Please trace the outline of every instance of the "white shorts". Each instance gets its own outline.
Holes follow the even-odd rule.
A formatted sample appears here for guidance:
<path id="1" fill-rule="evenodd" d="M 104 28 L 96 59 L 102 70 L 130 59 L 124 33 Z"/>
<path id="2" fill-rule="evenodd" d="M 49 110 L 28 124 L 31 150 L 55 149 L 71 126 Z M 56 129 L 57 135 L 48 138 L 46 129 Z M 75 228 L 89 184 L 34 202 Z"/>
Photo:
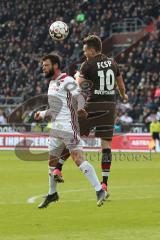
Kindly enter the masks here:
<path id="1" fill-rule="evenodd" d="M 49 141 L 49 151 L 50 155 L 51 155 L 55 156 L 60 157 L 61 154 L 65 147 L 69 149 L 70 153 L 73 150 L 82 150 L 82 141 L 80 137 L 76 133 L 72 132 L 57 130 L 52 130 L 50 134 Z"/>

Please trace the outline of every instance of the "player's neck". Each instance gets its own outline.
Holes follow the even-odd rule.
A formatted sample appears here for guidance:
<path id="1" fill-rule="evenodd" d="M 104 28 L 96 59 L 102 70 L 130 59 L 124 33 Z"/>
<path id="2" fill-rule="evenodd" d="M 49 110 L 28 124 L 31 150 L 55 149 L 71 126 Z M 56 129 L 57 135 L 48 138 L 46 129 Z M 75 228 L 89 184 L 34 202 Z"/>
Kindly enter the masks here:
<path id="1" fill-rule="evenodd" d="M 52 79 L 54 80 L 58 78 L 58 76 L 62 75 L 61 74 L 61 71 L 59 70 L 57 70 L 54 74 Z"/>

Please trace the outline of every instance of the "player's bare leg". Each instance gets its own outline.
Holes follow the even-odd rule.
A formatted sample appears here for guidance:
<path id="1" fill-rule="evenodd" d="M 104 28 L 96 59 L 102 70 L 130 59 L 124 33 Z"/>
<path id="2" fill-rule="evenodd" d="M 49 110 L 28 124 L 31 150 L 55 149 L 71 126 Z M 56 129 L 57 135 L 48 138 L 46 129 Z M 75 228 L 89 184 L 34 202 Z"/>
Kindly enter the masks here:
<path id="1" fill-rule="evenodd" d="M 89 162 L 84 159 L 83 152 L 80 150 L 72 150 L 71 153 L 71 155 L 73 159 L 76 164 L 84 174 L 95 189 L 97 197 L 97 206 L 102 206 L 107 196 L 107 192 L 104 190 L 103 190 L 99 181 L 96 173 L 93 167 Z"/>

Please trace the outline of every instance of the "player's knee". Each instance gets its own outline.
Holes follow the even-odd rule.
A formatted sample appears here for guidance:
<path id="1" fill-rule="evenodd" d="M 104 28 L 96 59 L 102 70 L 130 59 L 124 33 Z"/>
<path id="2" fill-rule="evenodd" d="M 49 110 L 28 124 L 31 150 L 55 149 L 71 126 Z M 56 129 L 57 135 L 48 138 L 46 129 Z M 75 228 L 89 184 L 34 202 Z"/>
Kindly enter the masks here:
<path id="1" fill-rule="evenodd" d="M 103 149 L 110 149 L 111 148 L 111 144 L 112 142 L 111 138 L 101 138 L 101 144 Z"/>
<path id="2" fill-rule="evenodd" d="M 62 153 L 61 155 L 61 159 L 65 161 L 66 160 L 70 157 L 70 154 L 69 149 L 65 148 Z"/>

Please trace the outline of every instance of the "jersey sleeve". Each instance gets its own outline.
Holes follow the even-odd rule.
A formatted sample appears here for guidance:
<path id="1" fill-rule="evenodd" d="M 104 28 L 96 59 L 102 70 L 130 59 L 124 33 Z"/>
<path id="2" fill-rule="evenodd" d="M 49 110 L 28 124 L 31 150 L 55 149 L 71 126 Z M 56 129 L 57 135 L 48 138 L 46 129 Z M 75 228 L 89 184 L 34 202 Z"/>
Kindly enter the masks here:
<path id="1" fill-rule="evenodd" d="M 70 92 L 71 93 L 73 102 L 76 101 L 77 103 L 77 108 L 80 109 L 84 107 L 85 103 L 85 99 L 79 86 L 75 80 L 75 79 L 71 77 L 67 77 L 67 79 L 65 81 L 65 90 Z"/>
<path id="2" fill-rule="evenodd" d="M 66 78 L 64 82 L 64 89 L 65 91 L 69 91 L 72 95 L 72 96 L 80 93 L 80 89 L 77 83 L 74 78 L 73 78 L 69 76 L 69 77 Z"/>

